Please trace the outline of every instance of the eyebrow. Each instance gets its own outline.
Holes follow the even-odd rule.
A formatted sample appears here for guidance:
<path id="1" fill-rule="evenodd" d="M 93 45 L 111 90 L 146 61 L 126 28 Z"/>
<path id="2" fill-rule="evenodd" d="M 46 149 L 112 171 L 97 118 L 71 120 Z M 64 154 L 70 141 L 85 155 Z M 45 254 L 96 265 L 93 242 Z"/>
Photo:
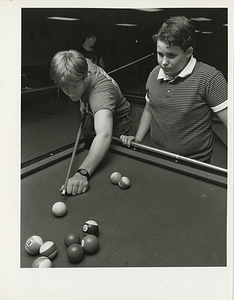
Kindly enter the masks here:
<path id="1" fill-rule="evenodd" d="M 166 51 L 167 55 L 177 55 L 177 53 L 172 51 L 167 51 L 167 53 Z M 160 54 L 162 54 L 162 51 L 158 50 L 156 52 Z"/>

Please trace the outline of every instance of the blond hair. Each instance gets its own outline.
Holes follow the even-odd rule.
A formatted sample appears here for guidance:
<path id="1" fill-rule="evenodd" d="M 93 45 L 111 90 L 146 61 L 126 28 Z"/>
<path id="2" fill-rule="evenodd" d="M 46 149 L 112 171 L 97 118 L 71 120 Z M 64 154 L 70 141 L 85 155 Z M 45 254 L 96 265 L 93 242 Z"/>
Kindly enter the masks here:
<path id="1" fill-rule="evenodd" d="M 84 55 L 75 50 L 70 50 L 66 51 L 62 51 L 55 54 L 51 61 L 50 74 L 51 78 L 58 87 L 65 88 L 71 88 L 75 86 L 77 82 L 86 77 L 88 72 L 88 65 Z"/>

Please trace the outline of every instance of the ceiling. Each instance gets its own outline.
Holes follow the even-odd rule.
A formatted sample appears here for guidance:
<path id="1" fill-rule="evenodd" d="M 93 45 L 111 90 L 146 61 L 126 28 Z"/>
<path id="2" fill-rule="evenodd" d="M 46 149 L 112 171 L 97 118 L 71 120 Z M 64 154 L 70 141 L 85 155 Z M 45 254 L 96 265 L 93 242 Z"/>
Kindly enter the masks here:
<path id="1" fill-rule="evenodd" d="M 196 8 L 192 7 L 180 8 L 158 8 L 149 12 L 136 9 L 118 8 L 63 8 L 59 7 L 41 8 L 22 8 L 23 55 L 24 64 L 35 64 L 35 58 L 33 53 L 37 53 L 37 60 L 49 61 L 52 53 L 65 46 L 60 44 L 69 36 L 74 38 L 74 48 L 83 41 L 81 32 L 87 22 L 92 22 L 96 30 L 98 43 L 107 62 L 108 70 L 112 70 L 143 57 L 155 51 L 155 45 L 152 40 L 152 34 L 158 31 L 164 21 L 171 16 L 185 15 L 188 18 L 207 18 L 211 21 L 194 21 L 197 30 L 196 41 L 197 41 L 194 54 L 198 60 L 202 61 L 214 66 L 223 72 L 227 77 L 227 24 L 228 8 Z M 58 17 L 75 18 L 80 19 L 75 21 L 67 21 L 49 20 L 48 17 Z M 143 61 L 144 69 L 148 70 L 145 63 L 149 63 L 149 70 L 156 61 L 155 56 Z M 129 23 L 138 25 L 133 27 L 128 27 L 116 26 L 120 23 Z M 35 40 L 31 43 L 31 35 L 34 37 L 35 32 Z M 46 43 L 44 43 L 46 36 L 47 38 Z M 40 35 L 45 37 L 40 39 Z M 32 48 L 35 44 L 36 49 Z"/>
<path id="2" fill-rule="evenodd" d="M 134 37 L 146 37 L 151 36 L 153 32 L 157 31 L 161 25 L 168 17 L 178 15 L 184 15 L 189 18 L 196 18 L 201 17 L 210 19 L 213 21 L 205 21 L 199 22 L 195 21 L 196 27 L 198 30 L 207 32 L 217 30 L 224 28 L 223 24 L 227 24 L 227 9 L 223 8 L 167 8 L 154 12 L 148 12 L 135 9 L 122 9 L 100 8 L 53 8 L 22 8 L 22 20 L 23 24 L 32 22 L 40 24 L 46 23 L 52 24 L 54 26 L 59 23 L 68 26 L 82 27 L 87 22 L 93 22 L 98 32 L 99 39 L 105 39 L 108 37 L 113 39 L 117 39 L 127 35 L 131 35 Z M 63 17 L 78 18 L 78 21 L 65 21 L 49 20 L 46 18 L 52 16 L 58 16 Z M 138 27 L 119 27 L 115 25 L 118 23 L 129 23 L 136 24 Z"/>

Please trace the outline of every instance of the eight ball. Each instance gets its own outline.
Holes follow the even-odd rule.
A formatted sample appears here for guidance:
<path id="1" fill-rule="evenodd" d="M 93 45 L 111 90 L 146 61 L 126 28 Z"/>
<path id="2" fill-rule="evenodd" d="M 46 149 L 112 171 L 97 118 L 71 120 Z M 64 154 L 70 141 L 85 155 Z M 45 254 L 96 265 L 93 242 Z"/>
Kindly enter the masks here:
<path id="1" fill-rule="evenodd" d="M 92 234 L 96 236 L 98 235 L 99 230 L 99 226 L 97 222 L 93 220 L 88 220 L 90 221 L 86 221 L 85 224 L 84 224 L 82 229 L 84 234 Z"/>

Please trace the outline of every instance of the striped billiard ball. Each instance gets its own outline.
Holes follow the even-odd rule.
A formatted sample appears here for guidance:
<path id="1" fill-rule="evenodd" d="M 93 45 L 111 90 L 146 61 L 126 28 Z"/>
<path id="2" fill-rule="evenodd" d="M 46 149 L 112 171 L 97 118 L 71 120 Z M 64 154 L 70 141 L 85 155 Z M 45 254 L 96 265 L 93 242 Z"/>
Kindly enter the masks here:
<path id="1" fill-rule="evenodd" d="M 40 256 L 42 257 L 38 257 L 34 262 L 33 261 L 32 268 L 50 268 L 52 267 L 52 263 L 49 258 L 45 256 Z"/>
<path id="2" fill-rule="evenodd" d="M 40 248 L 39 251 L 40 255 L 48 257 L 50 259 L 51 259 L 56 256 L 58 249 L 57 251 L 57 247 L 55 243 L 51 241 L 46 241 L 48 242 L 43 243 Z"/>
<path id="3" fill-rule="evenodd" d="M 121 173 L 117 172 L 115 172 L 111 174 L 110 179 L 113 184 L 118 185 L 118 183 L 122 176 Z"/>
<path id="4" fill-rule="evenodd" d="M 119 187 L 121 187 L 122 189 L 126 189 L 130 187 L 130 181 L 128 177 L 124 176 L 119 180 L 119 183 L 118 181 Z"/>

